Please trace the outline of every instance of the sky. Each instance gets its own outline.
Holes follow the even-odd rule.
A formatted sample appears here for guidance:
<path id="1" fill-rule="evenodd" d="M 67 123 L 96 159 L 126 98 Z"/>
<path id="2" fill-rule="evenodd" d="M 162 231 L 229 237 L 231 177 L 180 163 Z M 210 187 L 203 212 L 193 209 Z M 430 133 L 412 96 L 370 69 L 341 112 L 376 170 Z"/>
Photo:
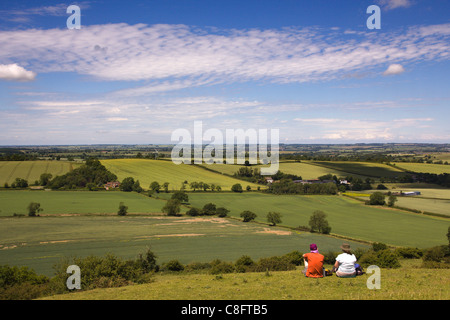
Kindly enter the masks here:
<path id="1" fill-rule="evenodd" d="M 75 2 L 2 0 L 0 7 L 0 145 L 177 144 L 171 138 L 172 133 L 182 127 L 194 133 L 194 121 L 201 121 L 204 129 L 279 130 L 280 143 L 318 144 L 329 143 L 450 143 L 449 109 L 450 105 L 450 2 L 446 0 L 344 0 L 338 1 L 308 0 L 178 0 L 120 1 L 100 0 Z M 72 12 L 66 13 L 70 4 L 80 7 L 80 29 L 69 28 Z M 368 28 L 368 22 L 379 21 L 380 29 Z M 379 15 L 367 10 L 372 4 L 380 8 Z"/>

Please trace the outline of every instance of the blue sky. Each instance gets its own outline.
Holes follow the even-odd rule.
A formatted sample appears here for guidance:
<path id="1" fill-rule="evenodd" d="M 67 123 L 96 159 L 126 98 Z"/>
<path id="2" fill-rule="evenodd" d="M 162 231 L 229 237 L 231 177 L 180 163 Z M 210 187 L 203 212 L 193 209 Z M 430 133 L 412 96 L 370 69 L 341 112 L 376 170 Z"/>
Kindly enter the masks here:
<path id="1" fill-rule="evenodd" d="M 339 1 L 261 0 L 243 1 L 227 0 L 87 1 L 77 2 L 45 1 L 7 1 L 0 2 L 0 145 L 127 143 L 131 144 L 170 143 L 171 133 L 178 128 L 193 130 L 194 121 L 202 121 L 204 129 L 279 129 L 281 143 L 336 143 L 415 142 L 449 143 L 450 69 L 450 5 L 449 1 L 402 0 Z M 66 8 L 73 3 L 81 7 L 81 29 L 68 29 Z M 368 30 L 366 8 L 373 4 L 381 7 L 381 29 Z"/>

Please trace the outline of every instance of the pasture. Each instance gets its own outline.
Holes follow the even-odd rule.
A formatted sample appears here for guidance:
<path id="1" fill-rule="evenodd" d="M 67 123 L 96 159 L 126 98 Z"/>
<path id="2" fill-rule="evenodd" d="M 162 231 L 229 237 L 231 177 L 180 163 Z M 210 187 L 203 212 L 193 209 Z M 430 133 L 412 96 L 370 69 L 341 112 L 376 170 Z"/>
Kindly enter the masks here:
<path id="1" fill-rule="evenodd" d="M 255 259 L 288 253 L 293 251 L 308 252 L 310 243 L 317 243 L 323 252 L 331 251 L 337 252 L 343 240 L 326 236 L 249 223 L 243 223 L 239 221 L 214 217 L 202 217 L 196 218 L 186 217 L 148 216 L 48 216 L 44 217 L 1 218 L 0 231 L 0 264 L 19 265 L 29 266 L 41 274 L 52 275 L 54 264 L 64 257 L 82 257 L 90 255 L 102 256 L 110 252 L 125 259 L 135 259 L 139 253 L 144 253 L 149 246 L 157 256 L 158 264 L 176 259 L 185 264 L 192 262 L 207 262 L 217 259 L 233 262 L 243 255 L 248 255 Z M 351 242 L 353 248 L 368 246 Z"/>
<path id="2" fill-rule="evenodd" d="M 28 215 L 27 207 L 30 202 L 39 202 L 43 211 L 39 214 L 44 215 L 79 214 L 117 214 L 119 203 L 122 202 L 128 207 L 128 213 L 160 213 L 165 201 L 152 198 L 136 193 L 112 191 L 45 191 L 15 190 L 0 191 L 0 216 L 12 216 L 14 213 Z"/>
<path id="3" fill-rule="evenodd" d="M 202 182 L 215 185 L 221 187 L 222 191 L 230 191 L 232 186 L 237 183 L 241 183 L 244 188 L 249 184 L 254 190 L 259 186 L 257 185 L 206 170 L 194 165 L 189 165 L 183 164 L 177 165 L 170 161 L 141 159 L 119 159 L 115 160 L 102 160 L 101 163 L 109 170 L 118 176 L 120 181 L 127 177 L 132 177 L 140 182 L 141 187 L 148 190 L 150 185 L 154 180 L 162 184 L 169 181 L 169 190 L 179 190 L 184 181 L 190 182 Z M 189 184 L 186 186 L 189 191 Z"/>
<path id="4" fill-rule="evenodd" d="M 266 214 L 271 211 L 282 213 L 282 221 L 281 226 L 295 227 L 302 226 L 308 226 L 309 218 L 315 210 L 321 210 L 327 214 L 327 219 L 332 229 L 330 233 L 365 241 L 382 242 L 396 246 L 409 246 L 423 248 L 439 245 L 447 242 L 446 235 L 447 229 L 450 224 L 449 219 L 421 215 L 399 210 L 365 205 L 359 201 L 340 196 L 314 195 L 289 195 L 281 196 L 256 193 L 228 194 L 189 193 L 190 206 L 201 208 L 206 203 L 214 203 L 218 207 L 223 206 L 230 210 L 230 216 L 240 219 L 239 214 L 245 210 L 250 210 L 257 214 L 255 221 L 266 223 Z"/>
<path id="5" fill-rule="evenodd" d="M 54 177 L 58 175 L 62 175 L 72 170 L 81 164 L 65 161 L 59 161 L 43 160 L 41 161 L 0 161 L 0 186 L 4 186 L 5 183 L 11 184 L 17 178 L 21 178 L 27 180 L 29 184 L 33 184 L 36 180 L 39 181 L 40 175 L 43 173 L 50 173 Z"/>

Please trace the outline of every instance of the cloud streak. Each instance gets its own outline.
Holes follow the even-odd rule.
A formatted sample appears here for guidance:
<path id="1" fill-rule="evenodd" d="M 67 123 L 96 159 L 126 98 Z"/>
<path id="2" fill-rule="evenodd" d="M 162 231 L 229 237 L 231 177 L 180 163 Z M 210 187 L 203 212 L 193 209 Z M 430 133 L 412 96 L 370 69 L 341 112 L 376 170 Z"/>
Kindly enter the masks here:
<path id="1" fill-rule="evenodd" d="M 379 34 L 374 38 L 371 33 L 346 35 L 336 30 L 331 32 L 317 28 L 270 30 L 210 30 L 193 28 L 183 25 L 130 25 L 122 23 L 115 24 L 87 26 L 79 30 L 60 29 L 7 31 L 0 33 L 0 61 L 30 65 L 38 72 L 73 72 L 106 81 L 161 81 L 153 86 L 140 89 L 141 93 L 149 93 L 212 83 L 244 81 L 260 81 L 276 83 L 296 83 L 333 80 L 360 71 L 381 68 L 387 64 L 412 63 L 419 60 L 445 60 L 449 58 L 450 46 L 450 24 L 409 29 L 405 32 Z M 97 48 L 109 48 L 104 51 Z"/>

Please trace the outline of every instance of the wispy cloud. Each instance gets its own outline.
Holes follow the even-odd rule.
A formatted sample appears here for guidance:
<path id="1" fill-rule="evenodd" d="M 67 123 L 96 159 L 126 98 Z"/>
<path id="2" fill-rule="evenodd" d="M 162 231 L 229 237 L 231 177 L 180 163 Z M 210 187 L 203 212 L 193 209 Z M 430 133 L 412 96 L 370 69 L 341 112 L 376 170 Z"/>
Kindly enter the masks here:
<path id="1" fill-rule="evenodd" d="M 195 86 L 199 84 L 254 80 L 277 83 L 324 81 L 345 77 L 356 72 L 365 72 L 391 64 L 406 64 L 421 60 L 448 59 L 450 50 L 450 24 L 409 29 L 391 33 L 383 33 L 376 37 L 365 35 L 344 35 L 339 31 L 323 30 L 319 28 L 268 30 L 223 30 L 217 32 L 180 25 L 148 25 L 109 24 L 105 25 L 87 26 L 80 30 L 61 29 L 10 31 L 0 33 L 0 61 L 20 62 L 29 63 L 36 72 L 74 72 L 107 81 L 137 81 L 141 80 L 161 82 L 135 90 L 140 94 Z"/>
<path id="2" fill-rule="evenodd" d="M 398 8 L 405 8 L 409 7 L 413 4 L 411 0 L 378 0 L 377 3 L 382 6 L 385 10 L 392 10 Z"/>

